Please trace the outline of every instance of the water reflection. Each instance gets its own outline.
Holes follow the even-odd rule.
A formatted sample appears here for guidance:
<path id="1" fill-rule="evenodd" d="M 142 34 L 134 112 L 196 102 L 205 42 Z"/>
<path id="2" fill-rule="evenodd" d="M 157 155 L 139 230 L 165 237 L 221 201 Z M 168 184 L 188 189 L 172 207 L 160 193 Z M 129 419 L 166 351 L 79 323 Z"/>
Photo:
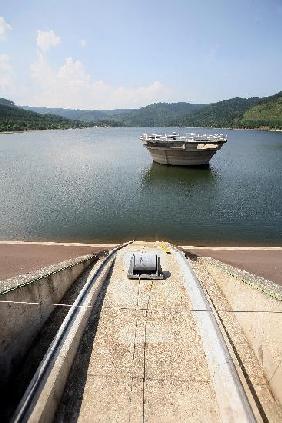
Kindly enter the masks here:
<path id="1" fill-rule="evenodd" d="M 169 166 L 161 165 L 156 163 L 152 163 L 150 168 L 145 169 L 142 178 L 142 186 L 164 184 L 173 184 L 180 185 L 178 184 L 192 185 L 200 183 L 210 184 L 215 182 L 219 175 L 213 167 L 209 165 L 197 166 L 193 167 L 177 166 Z"/>

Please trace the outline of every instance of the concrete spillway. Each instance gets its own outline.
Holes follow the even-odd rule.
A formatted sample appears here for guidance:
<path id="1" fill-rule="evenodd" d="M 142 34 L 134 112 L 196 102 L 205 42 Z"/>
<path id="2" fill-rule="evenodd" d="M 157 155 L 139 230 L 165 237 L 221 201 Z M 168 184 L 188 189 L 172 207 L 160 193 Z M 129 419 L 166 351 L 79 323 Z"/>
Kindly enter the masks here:
<path id="1" fill-rule="evenodd" d="M 79 351 L 76 361 L 78 367 L 73 370 L 59 413 L 60 418 L 67 419 L 79 409 L 79 421 L 143 421 L 160 421 L 166 416 L 167 421 L 192 419 L 205 421 L 219 421 L 219 413 L 215 394 L 201 340 L 192 311 L 192 306 L 183 283 L 179 267 L 173 256 L 161 254 L 163 270 L 169 269 L 170 275 L 163 281 L 133 281 L 126 278 L 131 252 L 144 246 L 134 244 L 118 253 L 113 271 L 106 282 L 107 286 L 100 314 L 96 335 L 87 346 L 88 366 L 84 373 L 83 399 L 78 395 L 73 396 L 74 390 L 73 380 L 78 381 L 82 371 L 81 366 L 86 350 Z"/>
<path id="2" fill-rule="evenodd" d="M 216 312 L 184 257 L 180 252 L 170 249 L 171 255 L 152 243 L 135 242 L 113 253 L 102 265 L 96 264 L 89 276 L 88 284 L 69 321 L 53 349 L 33 380 L 15 415 L 15 421 L 79 421 L 83 422 L 126 421 L 138 422 L 177 421 L 262 421 L 270 416 L 272 421 L 278 421 L 281 416 L 279 405 L 271 395 L 267 383 L 262 386 L 269 405 L 262 403 L 259 393 L 252 391 L 252 377 L 246 383 L 246 374 L 241 371 L 236 352 L 230 345 Z M 161 280 L 129 280 L 126 276 L 133 251 L 157 251 L 160 256 L 165 278 Z M 237 342 L 241 343 L 240 332 L 236 331 Z"/>

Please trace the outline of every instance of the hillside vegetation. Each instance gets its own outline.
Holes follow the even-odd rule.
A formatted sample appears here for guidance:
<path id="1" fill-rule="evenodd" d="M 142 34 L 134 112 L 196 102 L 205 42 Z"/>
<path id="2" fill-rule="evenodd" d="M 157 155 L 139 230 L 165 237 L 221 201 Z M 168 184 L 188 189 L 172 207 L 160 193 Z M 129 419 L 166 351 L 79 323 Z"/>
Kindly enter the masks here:
<path id="1" fill-rule="evenodd" d="M 117 114 L 112 118 L 121 120 L 127 126 L 175 126 L 179 122 L 180 126 L 184 126 L 182 124 L 188 116 L 189 116 L 205 107 L 205 105 L 197 104 L 193 104 L 182 102 L 177 103 L 158 103 L 146 106 L 139 109 L 130 111 L 131 112 Z"/>
<path id="2" fill-rule="evenodd" d="M 282 129 L 282 91 L 275 95 L 263 98 L 255 97 L 245 99 L 238 97 L 209 104 L 192 104 L 183 102 L 173 103 L 156 103 L 137 109 L 95 110 L 86 110 L 39 107 L 29 107 L 21 108 L 17 107 L 10 100 L 0 99 L 0 130 L 47 129 L 91 126 L 95 125 L 100 126 L 171 127 L 175 126 L 182 127 L 212 127 Z"/>
<path id="3" fill-rule="evenodd" d="M 0 132 L 7 131 L 13 131 L 32 130 L 36 129 L 40 130 L 49 129 L 59 129 L 78 128 L 88 126 L 91 124 L 74 120 L 66 119 L 62 117 L 50 114 L 42 115 L 32 111 L 28 110 L 28 111 L 16 106 L 12 101 L 6 99 L 0 98 Z"/>
<path id="4" fill-rule="evenodd" d="M 76 119 L 84 121 L 106 122 L 110 121 L 117 124 L 119 123 L 125 126 L 170 126 L 174 124 L 176 120 L 183 119 L 188 115 L 201 109 L 204 105 L 193 104 L 182 102 L 176 103 L 159 103 L 153 104 L 137 109 L 126 109 L 104 110 L 90 110 L 68 109 L 59 108 L 31 107 L 25 106 L 25 110 L 32 110 L 38 113 L 44 114 L 49 113 L 55 114 L 70 119 Z"/>
<path id="5" fill-rule="evenodd" d="M 186 126 L 196 126 L 219 127 L 236 127 L 240 126 L 240 122 L 243 115 L 246 111 L 259 102 L 259 98 L 254 98 L 244 99 L 239 97 L 231 99 L 222 101 L 209 105 L 197 112 L 189 116 L 184 120 L 183 124 Z"/>
<path id="6" fill-rule="evenodd" d="M 72 109 L 56 108 L 40 107 L 36 107 L 24 106 L 23 109 L 33 111 L 40 114 L 52 114 L 63 117 L 68 119 L 84 121 L 85 122 L 97 122 L 118 121 L 121 119 L 117 119 L 117 116 L 122 115 L 121 116 L 134 110 L 131 109 L 126 109 L 104 110 L 88 110 Z"/>
<path id="7" fill-rule="evenodd" d="M 109 126 L 135 126 L 139 127 L 184 126 L 215 127 L 246 128 L 257 128 L 282 129 L 282 91 L 276 95 L 264 98 L 254 97 L 245 99 L 238 97 L 209 104 L 192 104 L 183 102 L 173 103 L 155 103 L 139 109 L 95 110 L 51 109 L 45 108 L 28 108 L 41 113 L 47 114 L 51 112 L 70 119 L 78 119 L 86 122 L 91 120 L 100 125 Z"/>
<path id="8" fill-rule="evenodd" d="M 273 96 L 266 98 L 262 100 L 255 106 L 246 111 L 243 116 L 240 123 L 242 127 L 252 128 L 263 127 L 273 129 L 282 129 L 282 90 L 281 92 Z"/>

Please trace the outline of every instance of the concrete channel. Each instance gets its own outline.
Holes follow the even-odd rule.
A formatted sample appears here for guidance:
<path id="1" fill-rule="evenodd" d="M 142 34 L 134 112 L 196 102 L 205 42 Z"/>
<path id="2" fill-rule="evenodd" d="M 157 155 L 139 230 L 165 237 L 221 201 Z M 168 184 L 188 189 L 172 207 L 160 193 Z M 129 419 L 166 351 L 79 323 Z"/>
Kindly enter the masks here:
<path id="1" fill-rule="evenodd" d="M 139 241 L 112 250 L 108 256 L 96 263 L 90 272 L 87 281 L 70 310 L 28 387 L 14 415 L 13 422 L 106 422 L 173 422 L 201 421 L 218 422 L 280 421 L 279 410 L 269 418 L 259 400 L 246 381 L 246 376 L 240 367 L 240 362 L 232 349 L 225 329 L 221 323 L 216 309 L 207 292 L 197 278 L 184 254 L 173 247 Z M 156 252 L 160 257 L 165 278 L 161 280 L 128 280 L 127 273 L 132 252 Z"/>
<path id="2" fill-rule="evenodd" d="M 95 259 L 94 255 L 87 255 L 41 269 L 32 274 L 22 275 L 1 282 L 0 287 L 0 299 L 1 303 L 0 312 L 0 328 L 1 332 L 0 345 L 0 369 L 1 379 L 0 388 L 4 386 L 8 379 L 10 378 L 14 368 L 19 364 L 42 327 L 50 315 L 72 284 Z"/>

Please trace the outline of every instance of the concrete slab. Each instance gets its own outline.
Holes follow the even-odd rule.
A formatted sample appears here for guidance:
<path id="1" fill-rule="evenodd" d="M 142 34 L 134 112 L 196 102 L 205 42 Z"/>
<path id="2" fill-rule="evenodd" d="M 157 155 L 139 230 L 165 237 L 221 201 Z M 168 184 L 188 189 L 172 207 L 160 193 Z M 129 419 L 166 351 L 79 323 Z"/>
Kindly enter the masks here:
<path id="1" fill-rule="evenodd" d="M 119 421 L 146 421 L 150 422 L 169 421 L 220 421 L 219 414 L 204 352 L 191 307 L 177 264 L 172 255 L 166 255 L 160 248 L 161 262 L 164 270 L 168 272 L 164 281 L 127 280 L 127 269 L 132 252 L 144 248 L 155 251 L 156 247 L 153 243 L 135 243 L 118 252 L 113 271 L 108 281 L 98 318 L 95 336 L 89 339 L 76 358 L 77 363 L 81 362 L 80 355 L 84 358 L 85 370 L 81 369 L 73 378 L 78 378 L 83 374 L 83 387 L 80 391 L 79 400 L 75 400 L 71 381 L 62 402 L 64 410 L 68 409 L 73 400 L 79 402 L 76 407 L 79 422 Z M 57 421 L 72 421 L 69 414 L 65 414 L 60 408 Z"/>
<path id="2" fill-rule="evenodd" d="M 143 356 L 144 334 L 144 310 L 112 309 L 105 308 L 99 321 L 99 324 L 93 345 L 92 353 L 89 361 L 88 374 L 115 378 L 132 377 L 143 378 Z"/>
<path id="3" fill-rule="evenodd" d="M 88 423 L 99 422 L 103 423 L 108 422 L 126 423 L 130 422 L 134 423 L 138 423 L 142 422 L 143 408 L 143 380 L 127 377 L 121 378 L 117 377 L 89 376 L 87 385 L 85 386 L 83 401 L 81 405 L 78 422 Z"/>
<path id="4" fill-rule="evenodd" d="M 186 307 L 187 309 L 191 308 L 191 304 L 188 296 L 183 284 L 182 276 L 175 271 L 176 265 L 170 257 L 168 260 L 168 266 L 172 274 L 162 281 L 154 281 L 151 288 L 150 295 L 150 301 L 148 307 L 150 309 L 158 309 L 162 308 L 169 309 L 173 309 Z"/>
<path id="5" fill-rule="evenodd" d="M 193 422 L 220 422 L 216 408 L 216 400 L 215 395 L 209 383 L 199 382 L 192 382 L 174 379 L 158 380 L 146 380 L 144 388 L 144 400 L 145 404 L 144 413 L 144 421 L 152 423 L 168 423 L 177 422 L 182 423 Z"/>
<path id="6" fill-rule="evenodd" d="M 153 379 L 168 380 L 172 378 L 179 380 L 192 382 L 197 381 L 202 381 L 206 382 L 210 381 L 210 377 L 202 344 L 192 313 L 187 311 L 181 312 L 169 310 L 169 312 L 160 310 L 149 311 L 146 320 L 146 336 L 145 359 L 145 372 L 146 378 Z"/>

